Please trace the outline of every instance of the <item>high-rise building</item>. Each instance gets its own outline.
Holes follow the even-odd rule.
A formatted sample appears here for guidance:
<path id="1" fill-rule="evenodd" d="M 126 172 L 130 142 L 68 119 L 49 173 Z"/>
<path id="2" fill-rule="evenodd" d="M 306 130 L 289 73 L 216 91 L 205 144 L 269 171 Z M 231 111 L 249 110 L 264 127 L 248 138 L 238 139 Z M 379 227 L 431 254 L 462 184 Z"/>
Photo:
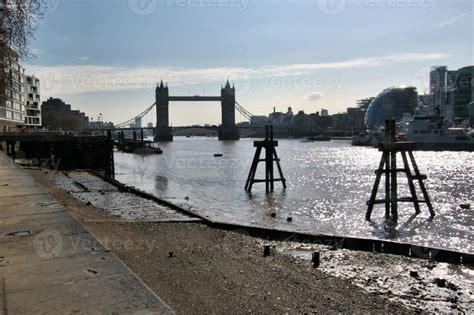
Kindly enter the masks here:
<path id="1" fill-rule="evenodd" d="M 447 106 L 447 93 L 448 83 L 447 79 L 448 77 L 448 73 L 447 66 L 432 66 L 430 73 L 430 92 L 433 96 L 433 107 L 439 107 L 442 115 L 446 116 L 448 111 Z"/>
<path id="2" fill-rule="evenodd" d="M 19 126 L 24 124 L 25 118 L 25 97 L 24 74 L 24 69 L 19 63 L 19 58 L 17 53 L 10 49 L 10 50 L 0 57 L 1 59 L 2 73 L 0 79 L 2 88 L 0 91 L 0 131 L 13 131 Z"/>
<path id="3" fill-rule="evenodd" d="M 467 119 L 469 116 L 469 111 L 468 104 L 473 100 L 474 92 L 474 84 L 473 80 L 474 66 L 469 66 L 454 70 L 448 71 L 447 66 L 437 66 L 432 68 L 430 75 L 430 92 L 433 96 L 433 101 L 432 105 L 435 107 L 439 107 L 441 114 L 451 120 L 455 118 Z"/>
<path id="4" fill-rule="evenodd" d="M 474 66 L 467 66 L 454 71 L 448 71 L 448 88 L 447 99 L 448 107 L 452 113 L 452 118 L 460 118 L 464 120 L 469 118 L 469 103 L 474 100 Z"/>
<path id="5" fill-rule="evenodd" d="M 40 80 L 34 76 L 29 75 L 25 75 L 25 97 L 26 101 L 25 114 L 25 126 L 30 127 L 40 127 L 42 124 L 40 102 Z"/>
<path id="6" fill-rule="evenodd" d="M 328 110 L 326 109 L 321 109 L 321 116 L 324 117 L 329 116 Z"/>

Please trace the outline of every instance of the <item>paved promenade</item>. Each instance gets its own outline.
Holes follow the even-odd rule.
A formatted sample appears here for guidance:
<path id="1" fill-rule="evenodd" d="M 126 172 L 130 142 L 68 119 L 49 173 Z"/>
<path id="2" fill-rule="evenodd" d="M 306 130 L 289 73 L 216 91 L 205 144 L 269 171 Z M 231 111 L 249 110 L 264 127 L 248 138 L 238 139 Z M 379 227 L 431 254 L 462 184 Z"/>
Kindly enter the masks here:
<path id="1" fill-rule="evenodd" d="M 130 270 L 115 256 L 105 248 L 68 213 L 67 209 L 46 192 L 29 176 L 8 159 L 4 154 L 0 152 L 0 314 L 112 314 L 173 314 L 172 310 L 157 296 Z"/>

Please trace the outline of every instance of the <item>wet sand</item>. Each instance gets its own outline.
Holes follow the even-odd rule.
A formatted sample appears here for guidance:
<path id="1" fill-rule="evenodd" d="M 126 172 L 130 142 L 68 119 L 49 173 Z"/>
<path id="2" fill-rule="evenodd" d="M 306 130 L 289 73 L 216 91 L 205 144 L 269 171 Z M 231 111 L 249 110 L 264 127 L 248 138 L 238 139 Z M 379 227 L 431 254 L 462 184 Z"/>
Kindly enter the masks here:
<path id="1" fill-rule="evenodd" d="M 381 269 L 377 272 L 372 272 L 371 279 L 375 282 L 383 273 L 383 265 L 388 266 L 397 260 L 391 260 L 390 255 L 377 255 L 376 259 L 372 257 L 360 258 L 351 270 L 334 270 L 335 276 L 323 268 L 316 269 L 307 261 L 299 257 L 300 252 L 289 252 L 299 244 L 291 244 L 282 249 L 282 244 L 275 244 L 277 249 L 272 257 L 262 257 L 262 246 L 265 241 L 234 232 L 216 229 L 197 222 L 176 223 L 133 221 L 124 222 L 118 215 L 114 216 L 99 208 L 73 197 L 74 193 L 58 187 L 57 181 L 63 174 L 49 171 L 29 170 L 30 174 L 48 191 L 56 197 L 98 239 L 124 262 L 178 313 L 231 313 L 256 312 L 260 313 L 329 312 L 392 312 L 396 313 L 416 311 L 416 302 L 412 307 L 391 301 L 398 294 L 389 290 L 378 290 L 377 286 L 371 290 L 362 289 L 364 282 L 357 283 L 353 274 L 367 275 L 364 271 L 357 272 L 357 268 L 365 269 L 363 259 Z M 339 264 L 352 259 L 353 255 L 346 252 L 323 249 L 323 262 L 328 259 Z M 446 307 L 453 310 L 459 307 L 457 303 L 448 303 Z M 405 278 L 411 269 L 409 260 L 403 274 Z"/>

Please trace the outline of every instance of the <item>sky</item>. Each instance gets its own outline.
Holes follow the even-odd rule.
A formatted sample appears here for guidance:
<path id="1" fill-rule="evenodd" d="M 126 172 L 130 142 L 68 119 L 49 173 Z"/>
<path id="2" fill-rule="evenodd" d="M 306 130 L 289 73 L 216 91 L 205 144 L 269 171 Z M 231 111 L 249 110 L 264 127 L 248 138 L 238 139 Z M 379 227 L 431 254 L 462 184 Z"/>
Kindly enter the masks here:
<path id="1" fill-rule="evenodd" d="M 44 17 L 39 23 L 31 47 L 37 58 L 24 63 L 27 73 L 37 75 L 41 80 L 41 98 L 58 97 L 95 119 L 102 113 L 104 120 L 119 123 L 135 116 L 154 103 L 154 88 L 161 79 L 168 84 L 170 95 L 220 95 L 220 89 L 227 79 L 236 86 L 236 101 L 254 115 L 265 115 L 274 110 L 285 111 L 290 105 L 294 112 L 314 113 L 324 108 L 333 114 L 355 106 L 358 99 L 375 96 L 385 88 L 396 85 L 413 85 L 422 94 L 429 89 L 428 75 L 431 66 L 446 64 L 450 70 L 474 64 L 474 1 L 468 0 L 183 0 L 47 0 L 48 4 Z M 174 126 L 211 123 L 220 124 L 220 103 L 192 103 L 170 103 L 170 123 Z M 144 118 L 144 123 L 155 120 L 153 112 Z M 236 114 L 237 121 L 244 121 L 246 117 Z"/>

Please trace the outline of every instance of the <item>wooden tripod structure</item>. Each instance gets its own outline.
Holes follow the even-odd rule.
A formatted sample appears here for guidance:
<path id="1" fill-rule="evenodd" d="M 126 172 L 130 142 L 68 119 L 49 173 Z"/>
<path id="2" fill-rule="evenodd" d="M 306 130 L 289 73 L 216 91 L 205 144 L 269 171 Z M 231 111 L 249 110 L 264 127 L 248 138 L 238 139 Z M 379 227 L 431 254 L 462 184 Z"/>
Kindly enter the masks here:
<path id="1" fill-rule="evenodd" d="M 266 135 L 265 140 L 261 141 L 254 141 L 254 147 L 256 147 L 256 151 L 253 160 L 248 176 L 245 186 L 245 191 L 250 192 L 254 183 L 265 182 L 266 186 L 266 191 L 267 193 L 274 190 L 274 182 L 278 181 L 282 181 L 283 188 L 286 188 L 286 180 L 283 175 L 281 167 L 279 162 L 280 162 L 275 149 L 278 145 L 278 141 L 273 141 L 273 126 L 266 125 Z M 257 168 L 259 162 L 265 162 L 265 179 L 255 179 Z M 274 178 L 274 170 L 273 163 L 275 160 L 279 174 L 280 178 Z M 261 159 L 260 157 L 262 149 L 265 149 L 265 158 Z"/>
<path id="2" fill-rule="evenodd" d="M 366 220 L 370 221 L 373 208 L 375 204 L 385 204 L 385 217 L 389 219 L 390 215 L 396 221 L 398 218 L 398 202 L 413 202 L 415 209 L 415 214 L 420 214 L 420 203 L 425 203 L 428 207 L 431 217 L 435 216 L 430 199 L 423 181 L 427 178 L 426 175 L 421 174 L 416 163 L 413 153 L 417 145 L 413 142 L 396 142 L 395 131 L 395 120 L 386 120 L 385 129 L 385 137 L 384 142 L 379 144 L 379 151 L 383 152 L 378 169 L 375 171 L 376 177 L 370 198 L 367 202 L 368 208 L 366 214 Z M 397 189 L 397 173 L 402 172 L 406 174 L 411 197 L 402 197 L 398 198 Z M 379 187 L 382 175 L 385 175 L 385 199 L 376 199 L 377 192 Z M 414 181 L 417 180 L 424 199 L 418 200 Z M 403 161 L 403 168 L 397 168 L 397 153 L 400 153 Z"/>

